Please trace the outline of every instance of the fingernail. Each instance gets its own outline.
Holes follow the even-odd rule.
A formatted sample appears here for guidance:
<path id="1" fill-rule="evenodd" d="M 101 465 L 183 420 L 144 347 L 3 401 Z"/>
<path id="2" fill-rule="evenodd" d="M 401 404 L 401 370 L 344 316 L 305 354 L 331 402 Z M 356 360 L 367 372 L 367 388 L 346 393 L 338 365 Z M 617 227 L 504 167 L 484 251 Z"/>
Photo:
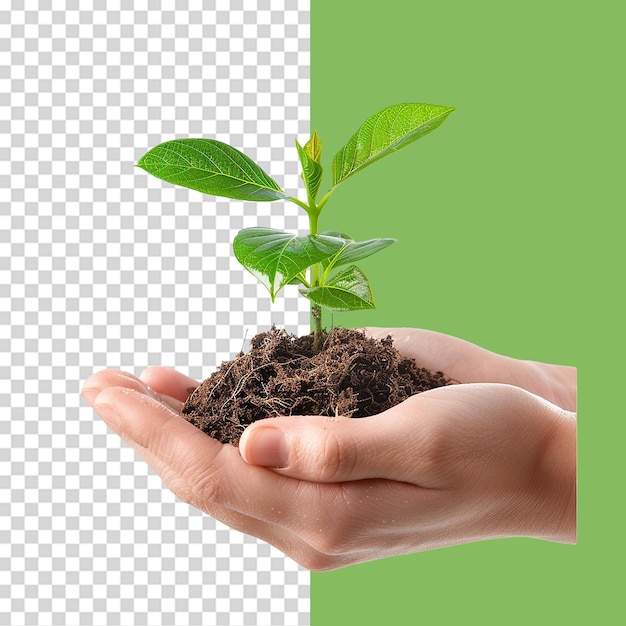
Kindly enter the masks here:
<path id="1" fill-rule="evenodd" d="M 117 432 L 119 431 L 121 422 L 119 415 L 114 411 L 110 405 L 106 404 L 100 404 L 93 407 L 99 415 L 108 426 L 113 430 Z"/>
<path id="2" fill-rule="evenodd" d="M 81 394 L 90 405 L 93 406 L 96 397 L 100 393 L 101 389 L 97 387 L 82 387 Z"/>
<path id="3" fill-rule="evenodd" d="M 286 436 L 281 430 L 271 427 L 264 427 L 255 429 L 246 437 L 245 432 L 240 445 L 241 453 L 247 463 L 260 466 L 280 468 L 287 466 L 288 456 L 288 445 Z"/>

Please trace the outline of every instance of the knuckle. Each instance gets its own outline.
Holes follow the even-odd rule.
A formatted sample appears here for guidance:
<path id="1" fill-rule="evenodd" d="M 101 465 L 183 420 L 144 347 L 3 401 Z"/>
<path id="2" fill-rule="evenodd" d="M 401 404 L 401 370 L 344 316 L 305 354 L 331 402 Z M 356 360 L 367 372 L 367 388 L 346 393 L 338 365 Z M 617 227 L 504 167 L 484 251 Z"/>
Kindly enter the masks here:
<path id="1" fill-rule="evenodd" d="M 198 508 L 202 508 L 208 504 L 219 502 L 222 495 L 221 483 L 215 472 L 207 472 L 205 468 L 190 468 L 182 475 L 177 477 L 171 481 L 169 485 L 171 490 L 184 502 Z"/>
<path id="2" fill-rule="evenodd" d="M 346 476 L 350 475 L 356 463 L 356 456 L 350 441 L 336 432 L 332 431 L 328 431 L 323 443 L 318 461 L 320 465 L 319 473 L 321 482 L 332 482 L 344 480 Z"/>
<path id="3" fill-rule="evenodd" d="M 192 485 L 192 495 L 195 501 L 202 505 L 210 503 L 219 503 L 223 496 L 222 484 L 215 472 L 206 472 L 206 471 L 196 478 Z"/>

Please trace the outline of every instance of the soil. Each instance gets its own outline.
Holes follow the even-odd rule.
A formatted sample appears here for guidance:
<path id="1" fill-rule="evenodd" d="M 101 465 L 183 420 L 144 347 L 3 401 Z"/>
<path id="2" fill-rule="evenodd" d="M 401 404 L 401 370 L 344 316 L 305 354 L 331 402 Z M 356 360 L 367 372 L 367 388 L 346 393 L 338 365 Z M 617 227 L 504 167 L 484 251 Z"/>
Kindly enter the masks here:
<path id="1" fill-rule="evenodd" d="M 364 417 L 381 413 L 417 393 L 448 384 L 450 380 L 442 373 L 419 368 L 413 360 L 403 357 L 393 346 L 391 337 L 381 340 L 370 338 L 360 331 L 336 328 L 324 334 L 323 349 L 316 355 L 313 350 L 313 334 L 298 337 L 273 327 L 270 331 L 258 334 L 252 339 L 250 352 L 239 354 L 236 359 L 225 363 L 191 393 L 182 410 L 184 417 L 213 438 L 237 446 L 241 435 L 249 424 L 258 420 L 283 415 L 312 415 Z"/>

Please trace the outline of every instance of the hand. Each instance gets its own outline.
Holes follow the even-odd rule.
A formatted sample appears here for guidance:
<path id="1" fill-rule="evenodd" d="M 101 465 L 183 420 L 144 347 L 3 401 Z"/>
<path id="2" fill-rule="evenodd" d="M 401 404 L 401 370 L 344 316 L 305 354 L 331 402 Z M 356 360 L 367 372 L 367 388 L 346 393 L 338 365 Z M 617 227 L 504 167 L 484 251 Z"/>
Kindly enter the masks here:
<path id="1" fill-rule="evenodd" d="M 576 369 L 572 367 L 546 364 L 532 361 L 520 360 L 494 353 L 462 339 L 432 331 L 408 328 L 401 329 L 365 328 L 366 334 L 380 339 L 392 335 L 395 347 L 404 355 L 415 359 L 419 366 L 435 371 L 442 371 L 450 378 L 460 383 L 485 382 L 511 384 L 538 395 L 568 411 L 576 412 Z"/>
<path id="2" fill-rule="evenodd" d="M 494 537 L 527 536 L 565 542 L 575 542 L 575 416 L 519 388 L 501 384 L 454 385 L 415 396 L 381 415 L 360 419 L 314 417 L 267 420 L 247 428 L 239 449 L 216 442 L 181 418 L 177 411 L 195 381 L 164 368 L 149 368 L 140 379 L 118 372 L 100 372 L 86 382 L 83 393 L 105 420 L 151 464 L 177 496 L 233 527 L 266 540 L 309 569 L 325 570 L 378 558 Z M 446 372 L 457 378 L 463 370 L 457 358 L 458 373 Z M 478 353 L 465 345 L 471 358 Z M 453 343 L 461 352 L 466 343 Z"/>
<path id="3" fill-rule="evenodd" d="M 250 463 L 271 467 L 275 473 L 319 485 L 323 491 L 339 484 L 343 491 L 323 499 L 326 506 L 313 512 L 325 525 L 326 538 L 325 551 L 334 567 L 345 559 L 355 562 L 497 537 L 525 536 L 567 543 L 575 543 L 576 439 L 576 416 L 516 387 L 501 384 L 475 383 L 436 389 L 413 397 L 380 415 L 358 420 L 313 417 L 281 418 L 256 423 L 247 429 L 240 442 L 241 455 Z"/>

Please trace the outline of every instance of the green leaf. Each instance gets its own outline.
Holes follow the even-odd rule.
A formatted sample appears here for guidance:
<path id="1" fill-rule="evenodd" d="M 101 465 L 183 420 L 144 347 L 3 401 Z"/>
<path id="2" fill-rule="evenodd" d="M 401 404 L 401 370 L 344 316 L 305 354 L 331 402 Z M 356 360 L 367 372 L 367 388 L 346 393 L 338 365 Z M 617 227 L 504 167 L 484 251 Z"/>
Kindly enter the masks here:
<path id="1" fill-rule="evenodd" d="M 339 231 L 329 230 L 330 231 L 325 231 L 320 234 L 327 236 L 341 238 L 346 240 L 353 241 L 353 238 L 345 233 Z"/>
<path id="2" fill-rule="evenodd" d="M 344 245 L 340 251 L 334 256 L 322 262 L 325 270 L 329 266 L 332 268 L 352 263 L 372 255 L 397 242 L 397 239 L 391 238 L 378 238 L 357 242 L 335 231 L 326 231 L 323 235 L 338 238 L 343 238 Z"/>
<path id="3" fill-rule="evenodd" d="M 256 227 L 241 230 L 236 236 L 233 242 L 234 253 L 239 262 L 259 280 L 268 290 L 273 301 L 281 288 L 295 279 L 298 275 L 309 267 L 337 254 L 343 245 L 342 241 L 335 238 L 320 235 L 296 236 L 291 233 L 273 229 Z"/>
<path id="4" fill-rule="evenodd" d="M 428 104 L 407 103 L 394 105 L 386 108 L 366 120 L 348 142 L 334 157 L 332 167 L 333 186 L 337 185 L 355 173 L 379 159 L 413 142 L 431 132 L 441 125 L 454 108 Z"/>
<path id="5" fill-rule="evenodd" d="M 321 183 L 322 175 L 322 165 L 310 155 L 315 153 L 314 147 L 309 150 L 305 147 L 310 145 L 312 138 L 303 149 L 296 139 L 296 145 L 298 153 L 302 166 L 302 175 L 307 191 L 309 198 L 315 200 L 317 194 Z M 321 143 L 320 148 L 321 151 Z"/>
<path id="6" fill-rule="evenodd" d="M 324 285 L 300 290 L 300 293 L 319 306 L 325 308 L 336 311 L 351 311 L 375 308 L 373 296 L 367 277 L 359 268 L 353 265 L 337 275 L 333 276 L 331 280 Z"/>
<path id="7" fill-rule="evenodd" d="M 305 144 L 304 149 L 306 153 L 310 158 L 319 163 L 321 159 L 322 144 L 319 136 L 316 130 L 314 130 L 313 134 L 309 141 Z"/>
<path id="8" fill-rule="evenodd" d="M 161 144 L 148 151 L 138 162 L 137 166 L 158 178 L 171 183 L 212 195 L 242 200 L 261 201 L 271 201 L 288 198 L 277 183 L 264 172 L 257 164 L 244 154 L 233 147 L 213 139 L 192 138 L 172 140 Z"/>

